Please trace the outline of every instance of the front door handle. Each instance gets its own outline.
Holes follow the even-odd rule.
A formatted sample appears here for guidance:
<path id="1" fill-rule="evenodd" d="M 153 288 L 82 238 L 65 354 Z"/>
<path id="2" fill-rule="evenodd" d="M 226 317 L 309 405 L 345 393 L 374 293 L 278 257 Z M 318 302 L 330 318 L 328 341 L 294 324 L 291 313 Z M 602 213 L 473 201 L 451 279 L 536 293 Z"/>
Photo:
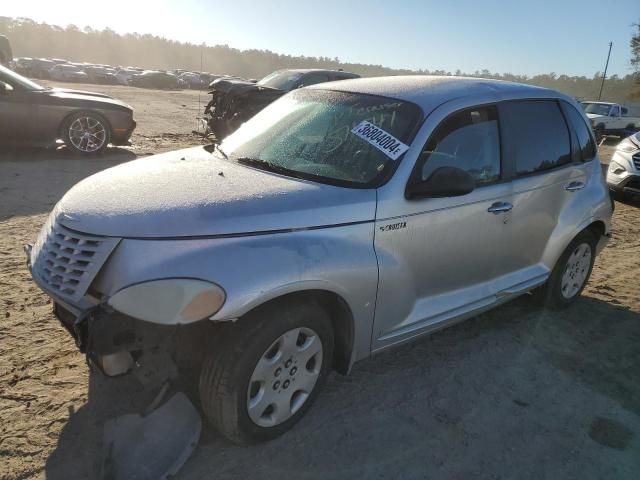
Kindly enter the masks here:
<path id="1" fill-rule="evenodd" d="M 496 215 L 502 213 L 507 212 L 512 210 L 513 206 L 513 205 L 507 202 L 495 202 L 489 207 L 487 211 Z"/>
<path id="2" fill-rule="evenodd" d="M 571 192 L 579 191 L 585 187 L 585 183 L 578 181 L 574 181 L 569 183 L 569 184 L 565 186 L 565 190 Z"/>

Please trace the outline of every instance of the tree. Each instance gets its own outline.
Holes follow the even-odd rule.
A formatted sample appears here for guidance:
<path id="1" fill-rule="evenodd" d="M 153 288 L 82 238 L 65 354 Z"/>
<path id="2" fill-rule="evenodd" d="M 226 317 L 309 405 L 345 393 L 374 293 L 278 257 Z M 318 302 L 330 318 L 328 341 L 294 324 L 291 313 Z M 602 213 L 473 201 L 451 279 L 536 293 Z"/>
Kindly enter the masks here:
<path id="1" fill-rule="evenodd" d="M 64 58 L 70 61 L 136 66 L 141 68 L 206 70 L 212 73 L 236 75 L 248 78 L 260 78 L 278 69 L 289 68 L 339 68 L 365 76 L 402 75 L 451 75 L 451 72 L 439 69 L 435 65 L 416 70 L 406 69 L 394 69 L 378 64 L 360 64 L 340 61 L 338 57 L 293 56 L 262 49 L 239 50 L 228 45 L 196 45 L 185 42 L 180 42 L 145 33 L 132 33 L 120 34 L 110 29 L 101 30 L 71 25 L 64 28 L 37 22 L 31 19 L 0 16 L 0 35 L 4 34 L 9 38 L 15 56 Z M 556 72 L 531 76 L 508 73 L 500 74 L 483 69 L 475 72 L 474 76 L 514 81 L 552 88 L 582 99 L 596 98 L 602 78 L 600 72 L 593 77 L 564 75 Z M 634 25 L 634 34 L 631 40 L 632 64 L 636 72 L 622 77 L 612 76 L 607 83 L 607 99 L 622 103 L 636 87 L 640 99 L 640 23 Z M 456 70 L 455 76 L 468 76 L 467 72 Z"/>
<path id="2" fill-rule="evenodd" d="M 633 34 L 630 43 L 631 50 L 632 52 L 631 63 L 637 73 L 640 73 L 640 22 L 633 25 L 637 30 L 634 36 Z"/>

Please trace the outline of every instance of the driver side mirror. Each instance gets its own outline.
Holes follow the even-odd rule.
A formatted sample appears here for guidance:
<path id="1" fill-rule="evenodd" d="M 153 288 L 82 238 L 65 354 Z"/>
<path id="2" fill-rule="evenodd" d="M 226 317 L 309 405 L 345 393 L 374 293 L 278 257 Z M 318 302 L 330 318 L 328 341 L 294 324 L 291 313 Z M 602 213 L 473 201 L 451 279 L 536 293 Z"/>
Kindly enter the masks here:
<path id="1" fill-rule="evenodd" d="M 446 166 L 435 169 L 426 180 L 414 182 L 407 187 L 405 194 L 406 199 L 452 197 L 465 195 L 473 191 L 475 187 L 475 180 L 467 171 L 454 167 Z"/>
<path id="2" fill-rule="evenodd" d="M 0 81 L 0 95 L 3 95 L 9 93 L 13 91 L 13 87 L 10 85 L 4 82 Z"/>

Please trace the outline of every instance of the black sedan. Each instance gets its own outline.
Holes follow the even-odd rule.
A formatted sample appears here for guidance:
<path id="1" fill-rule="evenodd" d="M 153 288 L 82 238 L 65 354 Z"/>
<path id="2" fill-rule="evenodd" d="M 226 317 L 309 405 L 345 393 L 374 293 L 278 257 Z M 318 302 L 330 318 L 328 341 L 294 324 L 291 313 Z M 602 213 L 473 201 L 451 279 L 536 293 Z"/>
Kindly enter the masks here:
<path id="1" fill-rule="evenodd" d="M 126 145 L 136 125 L 133 119 L 133 110 L 129 105 L 103 94 L 63 89 L 43 87 L 0 65 L 0 146 L 23 144 L 41 146 L 53 145 L 61 139 L 71 151 L 81 154 L 92 154 L 102 151 L 110 143 L 114 145 Z"/>
<path id="2" fill-rule="evenodd" d="M 164 89 L 175 89 L 180 86 L 180 82 L 177 76 L 166 72 L 156 71 L 146 71 L 141 74 L 135 75 L 131 78 L 130 85 L 138 87 Z"/>

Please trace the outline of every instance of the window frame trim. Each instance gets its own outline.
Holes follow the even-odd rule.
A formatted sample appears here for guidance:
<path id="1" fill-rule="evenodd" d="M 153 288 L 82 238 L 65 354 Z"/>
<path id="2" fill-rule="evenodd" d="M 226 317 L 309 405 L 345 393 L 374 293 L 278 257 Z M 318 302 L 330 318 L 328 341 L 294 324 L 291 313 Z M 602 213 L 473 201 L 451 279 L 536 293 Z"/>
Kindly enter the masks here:
<path id="1" fill-rule="evenodd" d="M 576 151 L 581 159 L 580 161 L 572 161 L 571 164 L 576 165 L 588 164 L 594 160 L 598 155 L 598 147 L 593 130 L 588 122 L 586 122 L 581 113 L 581 112 L 567 101 L 560 99 L 559 103 L 566 122 L 571 130 L 571 157 L 573 158 Z M 594 155 L 589 159 L 582 159 L 582 150 L 580 147 L 580 142 L 575 126 L 570 118 L 569 112 L 569 108 L 573 108 L 575 112 L 581 119 L 582 123 L 588 132 L 589 138 L 594 150 Z"/>

